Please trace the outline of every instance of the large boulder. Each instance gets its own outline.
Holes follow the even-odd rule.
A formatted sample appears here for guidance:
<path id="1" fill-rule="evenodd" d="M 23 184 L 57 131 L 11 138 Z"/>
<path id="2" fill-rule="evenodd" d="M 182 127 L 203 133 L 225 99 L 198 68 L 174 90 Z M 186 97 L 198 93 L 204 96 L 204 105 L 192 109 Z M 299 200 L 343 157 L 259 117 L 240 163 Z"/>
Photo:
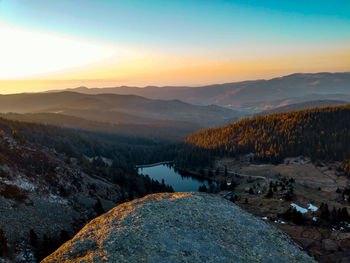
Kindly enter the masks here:
<path id="1" fill-rule="evenodd" d="M 148 262 L 152 263 L 189 262 L 267 262 L 271 263 L 296 262 L 314 262 L 314 260 L 304 252 L 281 231 L 244 211 L 232 203 L 218 196 L 201 193 L 166 193 L 164 194 L 153 194 L 118 206 L 87 224 L 73 239 L 67 242 L 41 262 Z"/>

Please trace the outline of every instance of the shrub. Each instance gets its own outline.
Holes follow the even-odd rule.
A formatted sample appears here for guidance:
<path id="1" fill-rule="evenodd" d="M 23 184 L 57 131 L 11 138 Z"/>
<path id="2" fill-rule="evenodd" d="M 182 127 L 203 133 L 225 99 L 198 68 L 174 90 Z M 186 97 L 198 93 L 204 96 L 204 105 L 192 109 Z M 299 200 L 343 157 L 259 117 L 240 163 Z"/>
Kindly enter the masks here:
<path id="1" fill-rule="evenodd" d="M 267 194 L 264 196 L 267 198 L 272 198 L 273 196 L 273 192 L 271 188 L 269 188 L 269 190 Z"/>

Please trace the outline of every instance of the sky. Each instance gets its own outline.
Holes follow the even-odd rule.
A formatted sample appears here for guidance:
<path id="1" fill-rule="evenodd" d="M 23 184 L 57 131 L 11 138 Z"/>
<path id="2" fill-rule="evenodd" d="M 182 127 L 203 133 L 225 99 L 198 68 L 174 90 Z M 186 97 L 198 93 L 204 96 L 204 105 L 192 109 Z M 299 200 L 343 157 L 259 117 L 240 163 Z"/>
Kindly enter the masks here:
<path id="1" fill-rule="evenodd" d="M 0 93 L 37 92 L 51 89 L 72 88 L 80 86 L 95 87 L 165 85 L 185 85 L 194 86 L 254 79 L 269 78 L 300 72 L 341 72 L 350 71 L 350 1 L 278 0 L 225 1 L 215 0 L 82 0 L 0 0 Z"/>

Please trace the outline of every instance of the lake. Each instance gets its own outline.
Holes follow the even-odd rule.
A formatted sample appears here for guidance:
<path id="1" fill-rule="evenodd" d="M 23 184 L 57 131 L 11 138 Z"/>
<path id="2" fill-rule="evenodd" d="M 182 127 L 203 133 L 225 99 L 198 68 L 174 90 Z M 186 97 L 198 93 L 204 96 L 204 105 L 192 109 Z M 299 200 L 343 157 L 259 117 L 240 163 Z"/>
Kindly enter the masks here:
<path id="1" fill-rule="evenodd" d="M 186 173 L 178 171 L 173 165 L 164 164 L 160 164 L 160 165 L 138 168 L 138 173 L 140 174 L 147 175 L 151 178 L 160 182 L 164 179 L 165 184 L 172 186 L 175 192 L 198 192 L 199 186 L 205 185 L 209 189 L 212 182 L 210 182 L 207 180 L 192 176 Z"/>

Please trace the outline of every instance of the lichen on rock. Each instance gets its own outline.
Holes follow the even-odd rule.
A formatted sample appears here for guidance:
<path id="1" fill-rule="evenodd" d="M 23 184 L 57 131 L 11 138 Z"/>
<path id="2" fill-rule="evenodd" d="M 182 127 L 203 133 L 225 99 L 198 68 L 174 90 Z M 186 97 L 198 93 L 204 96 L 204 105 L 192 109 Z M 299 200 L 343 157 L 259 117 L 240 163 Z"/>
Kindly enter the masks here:
<path id="1" fill-rule="evenodd" d="M 314 260 L 304 252 L 281 231 L 244 211 L 232 203 L 218 196 L 200 193 L 166 193 L 164 194 L 153 194 L 118 206 L 87 224 L 73 239 L 67 242 L 42 262 L 145 262 L 164 263 L 175 262 L 264 262 L 275 263 L 292 262 L 314 262 Z"/>

